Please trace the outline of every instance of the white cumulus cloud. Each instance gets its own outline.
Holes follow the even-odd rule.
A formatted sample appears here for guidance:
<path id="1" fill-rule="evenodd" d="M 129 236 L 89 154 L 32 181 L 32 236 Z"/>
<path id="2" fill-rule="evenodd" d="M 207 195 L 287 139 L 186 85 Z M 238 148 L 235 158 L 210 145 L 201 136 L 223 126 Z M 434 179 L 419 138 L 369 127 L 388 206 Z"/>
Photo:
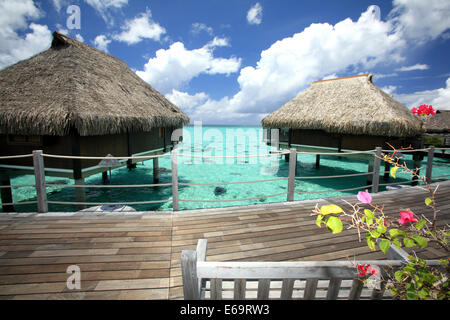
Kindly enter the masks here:
<path id="1" fill-rule="evenodd" d="M 450 78 L 447 78 L 445 87 L 432 90 L 428 90 L 420 91 L 409 94 L 394 94 L 394 98 L 409 108 L 417 107 L 423 104 L 432 105 L 435 109 L 440 110 L 450 110 Z"/>
<path id="2" fill-rule="evenodd" d="M 94 46 L 98 49 L 107 53 L 108 51 L 108 46 L 110 42 L 111 44 L 111 40 L 109 40 L 104 34 L 96 36 L 96 37 L 93 42 Z"/>
<path id="3" fill-rule="evenodd" d="M 420 41 L 425 41 L 435 39 L 444 33 L 446 30 L 450 28 L 450 1 L 442 0 L 429 0 L 425 1 L 421 0 L 394 0 L 393 3 L 394 9 L 390 12 L 389 17 L 395 25 L 396 32 L 400 32 L 406 37 Z"/>
<path id="4" fill-rule="evenodd" d="M 48 48 L 51 42 L 51 33 L 47 26 L 34 23 L 29 21 L 41 17 L 42 13 L 34 4 L 32 0 L 24 0 L 19 2 L 4 0 L 0 0 L 0 69 L 24 59 L 26 59 Z M 25 31 L 24 36 L 19 35 L 18 31 Z"/>
<path id="5" fill-rule="evenodd" d="M 214 47 L 228 45 L 228 41 L 220 38 L 216 38 L 199 49 L 187 50 L 182 42 L 175 42 L 167 49 L 161 49 L 157 51 L 155 57 L 149 59 L 145 65 L 143 70 L 135 73 L 159 91 L 165 94 L 172 92 L 172 89 L 178 89 L 195 77 L 201 74 L 230 74 L 238 71 L 241 64 L 241 59 L 233 57 L 229 58 L 220 58 L 214 57 Z"/>
<path id="6" fill-rule="evenodd" d="M 126 5 L 128 4 L 128 0 L 85 0 L 85 2 L 94 8 L 108 25 L 113 25 L 114 23 L 113 17 L 111 13 L 109 12 L 112 10 L 116 10 L 120 9 Z M 60 2 L 58 0 L 54 0 L 55 5 Z"/>
<path id="7" fill-rule="evenodd" d="M 393 0 L 394 8 L 386 20 L 381 20 L 380 7 L 372 5 L 355 21 L 348 18 L 340 21 L 333 25 L 326 23 L 314 23 L 300 32 L 275 42 L 267 49 L 261 52 L 260 60 L 255 65 L 242 68 L 237 79 L 240 89 L 235 95 L 217 100 L 207 99 L 202 105 L 197 105 L 189 115 L 193 118 L 214 122 L 219 109 L 226 121 L 241 123 L 256 123 L 268 113 L 272 112 L 306 88 L 315 80 L 332 77 L 343 72 L 356 74 L 371 69 L 380 64 L 396 66 L 406 60 L 404 56 L 411 45 L 416 45 L 423 41 L 434 39 L 445 33 L 450 23 L 448 11 L 450 1 L 417 1 Z M 449 84 L 444 88 L 420 92 L 410 95 L 395 95 L 396 86 L 387 85 L 383 89 L 409 106 L 434 103 L 442 108 L 447 108 Z M 403 67 L 395 71 L 425 70 L 429 65 L 416 65 Z M 378 78 L 394 76 L 396 73 L 380 75 Z"/>
<path id="8" fill-rule="evenodd" d="M 121 28 L 123 31 L 120 33 L 113 36 L 114 40 L 125 42 L 130 45 L 137 43 L 145 39 L 151 39 L 159 42 L 161 35 L 167 33 L 165 29 L 157 23 L 153 21 L 151 16 L 151 12 L 148 8 L 145 13 L 141 13 L 133 19 L 127 20 Z"/>
<path id="9" fill-rule="evenodd" d="M 262 20 L 262 12 L 263 10 L 261 5 L 259 4 L 261 3 L 256 3 L 255 5 L 251 7 L 247 13 L 247 20 L 249 24 L 253 24 L 257 25 L 261 24 Z"/>
<path id="10" fill-rule="evenodd" d="M 402 72 L 406 71 L 421 70 L 425 70 L 429 69 L 429 66 L 425 64 L 414 64 L 416 65 L 409 66 L 405 66 L 395 69 L 397 71 L 402 71 Z"/>

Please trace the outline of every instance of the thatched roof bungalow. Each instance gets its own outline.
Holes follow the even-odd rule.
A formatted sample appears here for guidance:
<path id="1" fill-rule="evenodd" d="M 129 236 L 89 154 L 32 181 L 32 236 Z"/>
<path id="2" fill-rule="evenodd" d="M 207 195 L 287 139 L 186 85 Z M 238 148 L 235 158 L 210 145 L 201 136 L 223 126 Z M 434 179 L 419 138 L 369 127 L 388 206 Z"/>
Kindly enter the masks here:
<path id="1" fill-rule="evenodd" d="M 437 110 L 435 115 L 433 116 L 425 122 L 426 132 L 429 133 L 450 133 L 450 110 Z"/>
<path id="2" fill-rule="evenodd" d="M 51 47 L 47 50 L 26 60 L 19 62 L 0 71 L 0 155 L 30 154 L 32 150 L 40 149 L 49 154 L 93 156 L 105 156 L 109 154 L 116 156 L 130 156 L 134 154 L 166 152 L 171 146 L 171 135 L 174 129 L 190 122 L 188 116 L 134 73 L 124 61 L 64 35 L 54 32 Z M 98 160 L 73 161 L 68 159 L 59 159 L 45 158 L 45 167 L 67 169 L 74 172 L 70 176 L 76 179 L 89 175 L 85 169 L 97 164 Z M 23 160 L 11 160 L 8 164 L 30 165 L 30 159 Z"/>
<path id="3" fill-rule="evenodd" d="M 280 138 L 281 142 L 289 145 L 296 144 L 355 150 L 371 150 L 379 146 L 387 149 L 386 140 L 395 146 L 406 146 L 410 144 L 416 147 L 420 146 L 420 136 L 424 131 L 422 124 L 407 108 L 372 83 L 372 73 L 354 76 L 313 82 L 311 86 L 296 97 L 263 119 L 262 124 L 264 128 L 277 128 L 284 132 Z"/>

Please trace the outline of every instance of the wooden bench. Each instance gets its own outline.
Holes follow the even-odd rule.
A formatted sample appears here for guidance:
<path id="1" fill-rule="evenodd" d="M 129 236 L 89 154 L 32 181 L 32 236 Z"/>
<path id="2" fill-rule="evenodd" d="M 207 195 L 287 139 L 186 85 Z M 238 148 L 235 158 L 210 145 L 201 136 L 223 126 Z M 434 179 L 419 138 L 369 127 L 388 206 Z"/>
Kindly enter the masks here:
<path id="1" fill-rule="evenodd" d="M 207 239 L 199 239 L 196 250 L 182 250 L 181 258 L 184 298 L 188 300 L 207 299 L 234 299 L 238 300 L 249 299 L 356 299 L 390 299 L 389 292 L 384 290 L 384 282 L 379 282 L 380 276 L 386 276 L 385 267 L 390 266 L 395 269 L 404 265 L 408 258 L 408 253 L 392 246 L 387 255 L 388 260 L 342 261 L 314 261 L 292 262 L 220 262 L 206 261 Z M 378 276 L 371 276 L 371 289 L 360 280 L 356 264 L 369 264 L 380 271 Z"/>

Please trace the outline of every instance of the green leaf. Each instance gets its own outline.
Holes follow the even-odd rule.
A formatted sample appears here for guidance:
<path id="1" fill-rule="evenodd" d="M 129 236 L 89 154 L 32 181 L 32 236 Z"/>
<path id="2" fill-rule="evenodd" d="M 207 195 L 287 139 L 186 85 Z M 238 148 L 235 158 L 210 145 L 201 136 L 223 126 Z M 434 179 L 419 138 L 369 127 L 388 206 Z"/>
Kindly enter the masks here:
<path id="1" fill-rule="evenodd" d="M 405 247 L 410 248 L 408 247 L 413 247 L 415 244 L 414 240 L 413 240 L 409 238 L 405 237 L 403 240 L 403 242 L 405 246 Z"/>
<path id="2" fill-rule="evenodd" d="M 374 212 L 368 209 L 364 209 L 364 214 L 365 214 L 367 218 L 374 219 L 375 215 Z"/>
<path id="3" fill-rule="evenodd" d="M 320 216 L 319 214 L 316 220 L 316 225 L 319 227 L 321 227 L 321 224 L 324 216 L 320 214 Z"/>
<path id="4" fill-rule="evenodd" d="M 366 240 L 369 247 L 372 251 L 375 251 L 376 249 L 375 244 L 376 246 L 376 240 L 372 237 L 371 237 L 369 233 L 366 236 Z"/>
<path id="5" fill-rule="evenodd" d="M 430 198 L 426 198 L 425 200 L 425 204 L 428 206 L 430 206 L 433 202 L 434 201 Z"/>
<path id="6" fill-rule="evenodd" d="M 419 298 L 424 300 L 424 299 L 428 298 L 430 293 L 428 289 L 426 288 L 422 288 L 422 289 L 418 291 L 418 296 Z"/>
<path id="7" fill-rule="evenodd" d="M 390 233 L 391 238 L 395 238 L 399 236 L 403 236 L 407 234 L 405 232 L 400 230 L 400 229 L 393 228 L 389 230 L 389 235 Z"/>
<path id="8" fill-rule="evenodd" d="M 368 226 L 369 226 L 373 224 L 373 219 L 371 218 L 367 218 L 366 221 Z"/>
<path id="9" fill-rule="evenodd" d="M 379 224 L 377 228 L 377 231 L 382 234 L 386 232 L 386 228 L 383 224 Z"/>
<path id="10" fill-rule="evenodd" d="M 326 224 L 326 226 L 330 229 L 331 229 L 333 234 L 340 233 L 343 229 L 343 225 L 340 219 L 336 217 L 332 216 L 330 216 L 327 221 Z"/>
<path id="11" fill-rule="evenodd" d="M 323 216 L 324 215 L 335 214 L 342 213 L 344 212 L 342 208 L 336 205 L 325 205 L 327 206 L 322 206 L 320 210 Z"/>
<path id="12" fill-rule="evenodd" d="M 415 294 L 411 292 L 407 292 L 409 293 L 406 293 L 405 298 L 406 296 L 406 300 L 418 300 L 418 296 Z"/>
<path id="13" fill-rule="evenodd" d="M 381 233 L 376 230 L 372 230 L 371 232 L 370 230 L 370 234 L 373 238 L 377 238 L 380 237 Z"/>
<path id="14" fill-rule="evenodd" d="M 423 238 L 423 237 L 416 235 L 412 235 L 412 237 L 417 244 L 420 248 L 426 248 L 428 244 L 428 243 L 427 239 Z"/>
<path id="15" fill-rule="evenodd" d="M 398 167 L 394 166 L 396 167 L 392 167 L 390 170 L 390 175 L 394 178 L 396 178 L 396 174 L 398 169 L 400 168 Z"/>
<path id="16" fill-rule="evenodd" d="M 401 248 L 401 242 L 397 240 L 393 240 L 395 241 L 392 241 L 392 244 L 398 248 Z"/>
<path id="17" fill-rule="evenodd" d="M 419 221 L 415 224 L 415 227 L 419 230 L 420 230 L 426 225 L 427 221 L 423 219 Z"/>
<path id="18" fill-rule="evenodd" d="M 402 282 L 406 277 L 407 276 L 403 271 L 399 270 L 400 271 L 396 271 L 394 274 L 395 279 L 399 282 Z"/>
<path id="19" fill-rule="evenodd" d="M 388 252 L 390 245 L 390 241 L 386 239 L 384 239 L 380 241 L 379 246 L 382 252 L 385 254 Z"/>

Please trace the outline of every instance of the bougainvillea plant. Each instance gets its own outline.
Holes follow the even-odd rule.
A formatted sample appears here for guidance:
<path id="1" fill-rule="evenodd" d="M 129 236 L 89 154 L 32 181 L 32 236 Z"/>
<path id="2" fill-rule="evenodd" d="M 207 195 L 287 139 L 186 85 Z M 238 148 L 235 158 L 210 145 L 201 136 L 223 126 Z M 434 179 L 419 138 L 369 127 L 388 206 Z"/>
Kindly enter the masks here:
<path id="1" fill-rule="evenodd" d="M 418 169 L 412 170 L 408 168 L 405 162 L 400 163 L 401 158 L 394 156 L 398 151 L 412 148 L 396 149 L 392 147 L 394 151 L 391 155 L 385 155 L 380 158 L 393 166 L 389 173 L 395 178 L 398 170 L 408 172 L 422 182 L 430 196 L 424 199 L 425 205 L 433 211 L 433 217 L 430 221 L 425 215 L 417 216 L 410 208 L 399 212 L 398 216 L 390 216 L 385 213 L 384 206 L 373 204 L 373 200 L 368 190 L 357 192 L 358 203 L 352 204 L 347 201 L 342 200 L 352 208 L 346 211 L 337 205 L 316 206 L 313 213 L 316 217 L 316 225 L 320 227 L 324 224 L 328 231 L 336 234 L 342 232 L 344 228 L 357 230 L 360 242 L 365 232 L 365 239 L 369 248 L 374 251 L 378 245 L 379 249 L 386 254 L 391 246 L 409 248 L 413 247 L 426 248 L 430 242 L 438 244 L 444 251 L 448 252 L 449 235 L 448 226 L 437 228 L 438 211 L 435 204 L 435 198 L 438 187 L 433 188 L 424 177 L 419 176 Z M 401 269 L 396 271 L 390 279 L 386 280 L 387 286 L 394 298 L 401 299 L 450 299 L 449 282 L 449 258 L 441 260 L 441 269 L 427 266 L 426 261 L 411 255 L 407 265 Z M 356 271 L 360 277 L 373 275 L 377 272 L 369 265 L 356 264 Z"/>
<path id="2" fill-rule="evenodd" d="M 415 114 L 419 117 L 425 118 L 431 116 L 435 115 L 436 113 L 432 106 L 433 105 L 427 105 L 423 104 L 417 108 L 413 108 L 412 107 L 411 112 Z"/>

